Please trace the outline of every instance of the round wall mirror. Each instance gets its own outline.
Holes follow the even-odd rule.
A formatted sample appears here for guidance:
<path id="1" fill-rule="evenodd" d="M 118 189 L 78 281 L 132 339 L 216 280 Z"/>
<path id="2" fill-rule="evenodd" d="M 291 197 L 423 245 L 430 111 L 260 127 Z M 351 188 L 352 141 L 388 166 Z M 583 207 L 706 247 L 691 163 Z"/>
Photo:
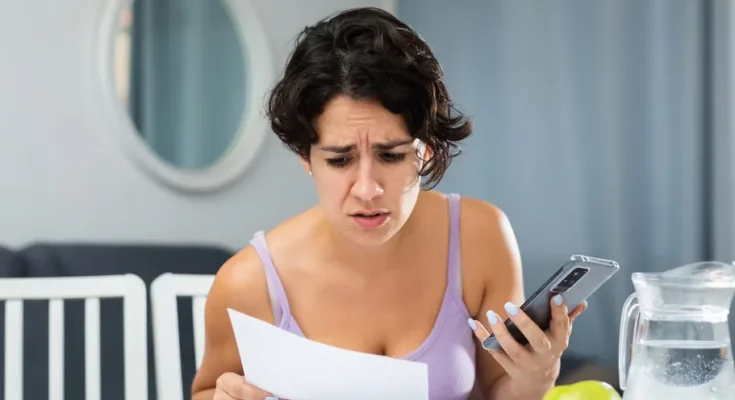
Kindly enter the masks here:
<path id="1" fill-rule="evenodd" d="M 106 96 L 125 147 L 138 164 L 170 186 L 186 190 L 213 190 L 232 182 L 251 162 L 268 131 L 268 126 L 261 112 L 264 95 L 273 78 L 271 60 L 263 29 L 250 2 L 231 0 L 117 0 L 109 12 L 104 25 L 102 72 Z"/>

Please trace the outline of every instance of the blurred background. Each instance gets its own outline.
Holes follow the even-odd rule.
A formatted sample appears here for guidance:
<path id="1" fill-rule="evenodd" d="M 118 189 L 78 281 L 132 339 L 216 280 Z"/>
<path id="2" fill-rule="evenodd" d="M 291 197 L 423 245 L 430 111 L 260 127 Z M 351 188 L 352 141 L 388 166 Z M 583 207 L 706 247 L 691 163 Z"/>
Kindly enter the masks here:
<path id="1" fill-rule="evenodd" d="M 282 69 L 297 33 L 305 26 L 345 8 L 370 5 L 385 8 L 415 28 L 430 45 L 444 68 L 447 85 L 457 107 L 475 118 L 475 131 L 437 189 L 494 202 L 510 217 L 521 247 L 527 294 L 543 282 L 573 253 L 618 260 L 622 270 L 589 300 L 590 309 L 576 322 L 569 352 L 617 371 L 620 310 L 632 289 L 630 274 L 635 271 L 661 271 L 698 260 L 734 261 L 735 121 L 730 110 L 735 84 L 731 70 L 735 54 L 735 11 L 729 1 L 605 0 L 601 1 L 345 0 L 142 0 L 0 1 L 0 242 L 20 275 L 98 274 L 137 271 L 149 281 L 162 272 L 214 273 L 227 255 L 245 246 L 255 231 L 266 230 L 316 202 L 314 189 L 295 158 L 276 139 L 262 119 L 263 96 Z"/>

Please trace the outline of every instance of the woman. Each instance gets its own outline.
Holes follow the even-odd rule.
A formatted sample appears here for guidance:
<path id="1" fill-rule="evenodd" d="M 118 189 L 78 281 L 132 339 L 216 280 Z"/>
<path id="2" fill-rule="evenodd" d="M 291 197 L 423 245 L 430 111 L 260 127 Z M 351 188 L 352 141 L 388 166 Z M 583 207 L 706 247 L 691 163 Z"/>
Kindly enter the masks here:
<path id="1" fill-rule="evenodd" d="M 268 111 L 274 132 L 287 147 L 297 154 L 316 187 L 319 205 L 280 224 L 267 234 L 257 233 L 249 246 L 225 263 L 217 275 L 206 305 L 206 342 L 203 362 L 192 384 L 193 399 L 264 399 L 271 395 L 246 383 L 226 309 L 230 307 L 316 341 L 347 349 L 428 363 L 431 399 L 463 399 L 474 397 L 500 399 L 540 399 L 557 378 L 561 353 L 566 348 L 572 320 L 584 307 L 569 313 L 561 297 L 551 303 L 555 318 L 548 332 L 543 332 L 516 307 L 523 302 L 521 260 L 509 221 L 497 207 L 476 199 L 448 196 L 429 190 L 438 183 L 457 151 L 457 143 L 471 135 L 471 122 L 454 109 L 443 82 L 441 67 L 419 35 L 393 16 L 376 8 L 351 9 L 303 30 L 280 81 L 269 96 Z M 522 329 L 531 344 L 522 347 L 509 335 L 501 321 L 509 315 Z M 489 335 L 486 325 L 497 337 L 505 352 L 488 352 L 476 343 Z"/>

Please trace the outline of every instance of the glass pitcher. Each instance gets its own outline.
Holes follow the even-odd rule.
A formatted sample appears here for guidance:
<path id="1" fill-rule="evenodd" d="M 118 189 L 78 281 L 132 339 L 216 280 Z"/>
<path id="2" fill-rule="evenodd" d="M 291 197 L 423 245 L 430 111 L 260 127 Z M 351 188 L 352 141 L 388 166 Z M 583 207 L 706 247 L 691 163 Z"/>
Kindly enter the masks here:
<path id="1" fill-rule="evenodd" d="M 729 309 L 735 292 L 735 266 L 716 262 L 702 262 L 687 265 L 662 273 L 632 273 L 632 280 L 636 291 L 625 302 L 621 319 L 619 350 L 619 378 L 624 400 L 653 399 L 677 400 L 722 399 L 735 399 L 735 371 L 731 352 L 728 322 Z"/>

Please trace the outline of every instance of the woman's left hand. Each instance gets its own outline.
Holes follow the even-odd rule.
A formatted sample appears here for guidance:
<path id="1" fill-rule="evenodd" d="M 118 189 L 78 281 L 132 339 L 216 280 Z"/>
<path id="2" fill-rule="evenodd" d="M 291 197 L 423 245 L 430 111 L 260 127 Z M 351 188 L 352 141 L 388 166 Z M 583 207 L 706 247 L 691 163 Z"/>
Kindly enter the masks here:
<path id="1" fill-rule="evenodd" d="M 552 318 L 548 331 L 545 332 L 514 304 L 510 303 L 505 303 L 505 309 L 510 318 L 528 340 L 529 344 L 524 346 L 519 343 L 512 337 L 504 323 L 496 313 L 491 310 L 486 313 L 491 325 L 490 329 L 495 336 L 503 351 L 488 350 L 494 358 L 504 369 L 518 390 L 533 392 L 543 391 L 553 386 L 558 375 L 560 356 L 567 348 L 572 329 L 572 321 L 586 309 L 587 303 L 582 303 L 569 313 L 567 306 L 561 295 L 556 295 L 550 300 Z M 480 321 L 470 320 L 475 322 L 473 329 L 476 337 L 482 342 L 491 335 L 485 328 Z"/>

